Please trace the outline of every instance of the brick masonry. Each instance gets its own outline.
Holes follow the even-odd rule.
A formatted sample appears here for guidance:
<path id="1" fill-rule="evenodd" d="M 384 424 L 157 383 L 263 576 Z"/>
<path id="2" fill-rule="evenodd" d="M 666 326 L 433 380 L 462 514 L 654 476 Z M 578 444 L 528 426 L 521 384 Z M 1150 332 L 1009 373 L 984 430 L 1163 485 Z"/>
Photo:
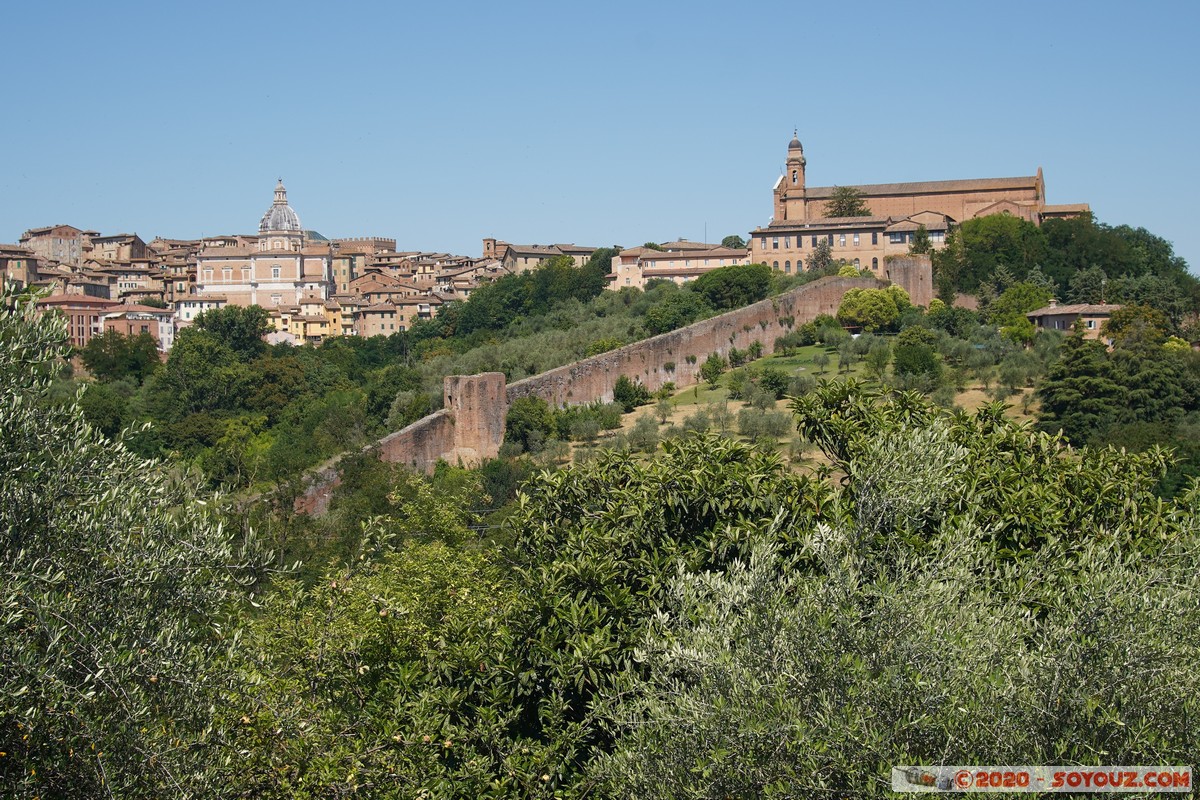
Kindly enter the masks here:
<path id="1" fill-rule="evenodd" d="M 681 387 L 697 383 L 702 362 L 714 351 L 725 357 L 733 347 L 744 350 L 757 341 L 770 353 L 776 339 L 821 314 L 835 314 L 844 293 L 851 288 L 871 288 L 881 285 L 873 278 L 828 277 L 810 283 L 783 294 L 682 328 L 506 385 L 503 373 L 486 373 L 470 376 L 449 376 L 444 379 L 445 407 L 372 444 L 381 459 L 429 472 L 440 459 L 472 467 L 496 456 L 503 439 L 505 418 L 509 405 L 519 397 L 538 396 L 555 406 L 611 401 L 616 380 L 623 375 L 653 391 L 670 381 Z M 928 256 L 892 260 L 887 264 L 892 281 L 904 287 L 917 305 L 928 305 L 932 283 Z M 312 514 L 323 514 L 340 479 L 336 459 L 309 474 L 304 493 L 296 501 L 296 510 Z"/>

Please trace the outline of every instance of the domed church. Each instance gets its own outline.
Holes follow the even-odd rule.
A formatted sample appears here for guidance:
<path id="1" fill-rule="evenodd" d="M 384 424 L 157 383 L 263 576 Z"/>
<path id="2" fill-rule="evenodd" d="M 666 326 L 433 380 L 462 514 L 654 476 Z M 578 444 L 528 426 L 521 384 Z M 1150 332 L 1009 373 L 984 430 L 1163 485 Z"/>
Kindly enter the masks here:
<path id="1" fill-rule="evenodd" d="M 275 188 L 273 201 L 260 220 L 257 236 L 237 236 L 232 244 L 227 237 L 219 237 L 206 244 L 197 257 L 197 291 L 199 295 L 234 305 L 246 306 L 256 304 L 268 309 L 295 305 L 304 300 L 328 299 L 333 252 L 330 243 L 311 238 L 301 225 L 300 217 L 288 202 L 286 189 L 281 178 Z"/>

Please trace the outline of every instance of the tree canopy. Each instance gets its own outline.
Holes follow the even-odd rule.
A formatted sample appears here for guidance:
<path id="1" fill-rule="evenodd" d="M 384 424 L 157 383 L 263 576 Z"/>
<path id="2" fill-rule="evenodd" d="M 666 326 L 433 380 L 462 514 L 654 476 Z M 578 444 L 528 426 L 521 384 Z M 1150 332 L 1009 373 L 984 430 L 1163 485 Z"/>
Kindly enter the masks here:
<path id="1" fill-rule="evenodd" d="M 764 264 L 752 264 L 721 267 L 704 273 L 691 283 L 691 289 L 713 308 L 719 311 L 737 308 L 765 298 L 769 293 L 771 286 L 771 268 Z"/>
<path id="2" fill-rule="evenodd" d="M 825 205 L 825 216 L 833 218 L 848 217 L 862 217 L 871 216 L 871 211 L 861 190 L 850 186 L 835 186 L 830 199 Z"/>
<path id="3" fill-rule="evenodd" d="M 226 527 L 190 488 L 191 481 L 162 465 L 142 460 L 86 423 L 75 403 L 46 403 L 49 383 L 69 349 L 64 323 L 49 316 L 37 316 L 32 298 L 16 296 L 7 283 L 0 294 L 0 530 L 0 685 L 0 782 L 11 797 L 215 797 L 223 793 L 225 756 L 213 731 L 213 710 L 236 681 L 224 657 L 240 626 L 234 617 L 263 566 L 252 540 Z"/>
<path id="4" fill-rule="evenodd" d="M 900 318 L 901 312 L 911 306 L 907 293 L 897 285 L 881 289 L 872 289 L 852 288 L 844 294 L 837 313 L 837 319 L 845 325 L 860 327 L 865 331 L 871 332 L 895 329 Z"/>
<path id="5" fill-rule="evenodd" d="M 80 352 L 80 356 L 88 370 L 94 376 L 103 381 L 115 381 L 128 378 L 140 385 L 161 366 L 158 350 L 158 343 L 152 335 L 145 333 L 134 336 L 127 336 L 113 330 L 108 330 L 92 338 Z"/>

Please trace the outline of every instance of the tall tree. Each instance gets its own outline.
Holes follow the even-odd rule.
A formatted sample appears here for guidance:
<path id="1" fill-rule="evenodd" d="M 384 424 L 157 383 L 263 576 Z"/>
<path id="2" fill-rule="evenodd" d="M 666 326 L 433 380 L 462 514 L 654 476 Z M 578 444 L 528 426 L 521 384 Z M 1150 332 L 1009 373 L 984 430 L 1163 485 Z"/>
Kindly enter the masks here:
<path id="1" fill-rule="evenodd" d="M 733 249 L 746 249 L 746 241 L 741 236 L 735 235 L 730 235 L 723 238 L 721 242 L 721 246 Z"/>
<path id="2" fill-rule="evenodd" d="M 1078 331 L 1063 343 L 1060 359 L 1049 371 L 1038 391 L 1041 402 L 1041 411 L 1038 426 L 1048 433 L 1063 432 L 1069 440 L 1079 445 L 1086 444 L 1091 436 L 1119 420 L 1125 401 L 1125 392 L 1115 373 L 1104 344 L 1098 341 L 1082 339 L 1082 331 Z"/>
<path id="3" fill-rule="evenodd" d="M 237 357 L 245 361 L 261 355 L 267 347 L 262 337 L 270 330 L 269 314 L 265 309 L 258 305 L 244 306 L 229 305 L 224 307 L 203 312 L 196 317 L 194 325 L 197 329 L 209 332 L 216 340 L 232 350 Z"/>
<path id="4" fill-rule="evenodd" d="M 159 368 L 160 364 L 157 341 L 148 332 L 134 336 L 127 336 L 111 329 L 90 340 L 79 354 L 88 370 L 97 378 L 104 381 L 113 381 L 128 377 L 140 385 Z"/>
<path id="5" fill-rule="evenodd" d="M 927 229 L 925 225 L 920 224 L 914 234 L 913 239 L 909 247 L 909 253 L 915 255 L 923 254 L 927 255 L 932 253 L 933 249 L 932 243 Z"/>
<path id="6" fill-rule="evenodd" d="M 821 238 L 818 242 L 808 263 L 808 271 L 815 274 L 823 276 L 836 272 L 836 265 L 832 256 L 832 249 L 826 238 Z"/>
<path id="7" fill-rule="evenodd" d="M 1075 272 L 1070 278 L 1067 299 L 1071 304 L 1101 304 L 1105 302 L 1105 286 L 1107 279 L 1104 270 L 1097 266 L 1093 265 Z"/>
<path id="8" fill-rule="evenodd" d="M 872 215 L 861 190 L 850 186 L 835 186 L 831 198 L 825 205 L 825 216 L 833 218 L 846 217 L 864 217 Z"/>

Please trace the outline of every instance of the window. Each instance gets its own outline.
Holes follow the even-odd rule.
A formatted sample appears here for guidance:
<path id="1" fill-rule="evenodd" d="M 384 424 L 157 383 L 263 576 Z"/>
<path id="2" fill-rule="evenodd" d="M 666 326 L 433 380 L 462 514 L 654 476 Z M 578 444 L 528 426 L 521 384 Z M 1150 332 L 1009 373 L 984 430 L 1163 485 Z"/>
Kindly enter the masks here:
<path id="1" fill-rule="evenodd" d="M 853 233 L 853 245 L 857 247 L 860 243 L 860 237 L 859 233 Z"/>
<path id="2" fill-rule="evenodd" d="M 838 241 L 839 247 L 846 247 L 846 234 L 840 234 L 839 237 L 839 243 Z"/>
<path id="3" fill-rule="evenodd" d="M 226 268 L 222 270 L 222 281 L 228 282 L 232 280 L 232 268 Z"/>
<path id="4" fill-rule="evenodd" d="M 834 236 L 831 232 L 827 237 L 828 244 L 832 247 L 834 243 Z"/>
<path id="5" fill-rule="evenodd" d="M 945 231 L 931 231 L 929 235 L 931 242 L 943 242 L 945 237 Z"/>
<path id="6" fill-rule="evenodd" d="M 790 273 L 791 271 L 791 264 L 790 259 L 789 261 L 785 261 L 785 264 L 784 269 L 785 273 Z"/>
<path id="7" fill-rule="evenodd" d="M 861 267 L 860 266 L 860 259 L 856 258 L 853 261 L 853 265 L 857 268 Z"/>
<path id="8" fill-rule="evenodd" d="M 792 173 L 792 183 L 796 185 L 798 178 L 798 171 L 794 169 Z"/>
<path id="9" fill-rule="evenodd" d="M 204 269 L 204 282 L 211 282 L 213 279 L 213 269 Z"/>
<path id="10" fill-rule="evenodd" d="M 785 236 L 784 241 L 784 249 L 791 249 L 791 236 Z"/>
<path id="11" fill-rule="evenodd" d="M 779 270 L 779 262 L 774 260 L 773 265 L 773 269 Z"/>
<path id="12" fill-rule="evenodd" d="M 1088 319 L 1090 320 L 1086 320 L 1086 327 L 1089 329 L 1094 329 L 1095 327 L 1095 323 L 1096 321 L 1092 319 Z"/>
<path id="13" fill-rule="evenodd" d="M 279 279 L 281 276 L 281 267 L 277 266 L 272 267 L 272 279 Z"/>
<path id="14" fill-rule="evenodd" d="M 878 258 L 873 258 L 872 261 L 872 270 L 874 271 L 878 271 Z"/>
<path id="15" fill-rule="evenodd" d="M 767 243 L 765 235 L 761 240 L 761 249 L 765 250 L 766 248 L 767 250 Z"/>
<path id="16" fill-rule="evenodd" d="M 816 234 L 811 237 L 811 246 L 815 248 L 816 247 L 817 247 L 818 242 L 818 238 Z"/>
<path id="17" fill-rule="evenodd" d="M 872 245 L 878 245 L 878 232 L 872 232 Z"/>
<path id="18" fill-rule="evenodd" d="M 894 232 L 889 234 L 889 239 L 890 243 L 895 244 L 900 244 L 904 243 L 904 234 L 901 232 Z"/>
<path id="19" fill-rule="evenodd" d="M 779 238 L 777 237 L 773 237 L 772 242 L 772 249 L 779 249 Z"/>

